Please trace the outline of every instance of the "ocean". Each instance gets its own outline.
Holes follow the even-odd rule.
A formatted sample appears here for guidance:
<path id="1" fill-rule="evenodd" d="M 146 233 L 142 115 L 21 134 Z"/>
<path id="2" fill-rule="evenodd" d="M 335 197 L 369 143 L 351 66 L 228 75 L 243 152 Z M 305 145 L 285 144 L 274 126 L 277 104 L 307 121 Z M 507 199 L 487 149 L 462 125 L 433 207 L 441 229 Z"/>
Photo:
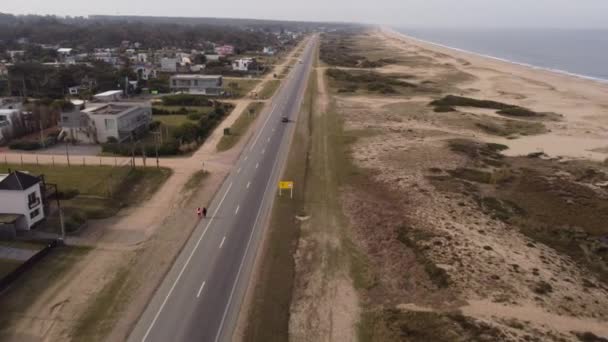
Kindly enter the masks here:
<path id="1" fill-rule="evenodd" d="M 571 29 L 465 29 L 420 29 L 396 28 L 397 31 L 418 39 L 507 61 L 542 68 L 608 83 L 608 29 Z"/>

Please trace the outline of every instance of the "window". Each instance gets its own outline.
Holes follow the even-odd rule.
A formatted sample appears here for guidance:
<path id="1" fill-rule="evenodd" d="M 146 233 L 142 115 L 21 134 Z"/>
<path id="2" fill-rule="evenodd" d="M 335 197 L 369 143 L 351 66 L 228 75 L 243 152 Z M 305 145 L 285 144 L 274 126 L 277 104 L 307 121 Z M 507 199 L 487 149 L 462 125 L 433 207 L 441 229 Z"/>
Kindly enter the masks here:
<path id="1" fill-rule="evenodd" d="M 33 219 L 40 215 L 40 209 L 37 209 L 33 211 L 30 214 L 30 219 Z"/>
<path id="2" fill-rule="evenodd" d="M 114 119 L 105 119 L 105 129 L 107 130 L 111 130 L 116 128 L 116 123 Z"/>
<path id="3" fill-rule="evenodd" d="M 40 200 L 37 196 L 37 192 L 33 192 L 28 195 L 28 204 L 29 208 L 32 208 L 40 204 Z"/>

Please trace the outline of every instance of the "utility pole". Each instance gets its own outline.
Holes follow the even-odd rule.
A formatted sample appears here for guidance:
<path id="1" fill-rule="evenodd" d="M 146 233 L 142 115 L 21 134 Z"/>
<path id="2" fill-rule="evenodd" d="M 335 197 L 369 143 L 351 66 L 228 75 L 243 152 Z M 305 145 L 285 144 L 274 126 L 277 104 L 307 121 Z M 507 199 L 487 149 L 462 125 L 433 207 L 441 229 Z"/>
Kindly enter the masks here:
<path id="1" fill-rule="evenodd" d="M 159 168 L 159 162 L 158 145 L 158 136 L 156 140 L 155 138 L 155 146 L 156 162 L 157 168 Z M 162 133 L 161 134 L 162 136 Z"/>
<path id="2" fill-rule="evenodd" d="M 132 160 L 132 168 L 135 168 L 135 148 L 134 143 L 133 134 L 131 131 L 130 140 L 131 144 Z"/>
<path id="3" fill-rule="evenodd" d="M 70 166 L 69 152 L 68 147 L 68 141 L 67 138 L 65 143 L 66 151 L 66 156 L 68 167 Z"/>

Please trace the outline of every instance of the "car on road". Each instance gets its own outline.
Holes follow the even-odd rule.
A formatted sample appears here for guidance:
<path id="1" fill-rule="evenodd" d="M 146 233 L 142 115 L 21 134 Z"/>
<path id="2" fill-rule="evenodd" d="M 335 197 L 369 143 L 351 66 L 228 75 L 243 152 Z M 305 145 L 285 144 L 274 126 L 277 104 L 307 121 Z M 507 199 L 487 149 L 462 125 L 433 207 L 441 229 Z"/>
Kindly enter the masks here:
<path id="1" fill-rule="evenodd" d="M 285 123 L 289 122 L 289 118 L 286 116 L 282 116 L 281 121 L 281 122 Z"/>

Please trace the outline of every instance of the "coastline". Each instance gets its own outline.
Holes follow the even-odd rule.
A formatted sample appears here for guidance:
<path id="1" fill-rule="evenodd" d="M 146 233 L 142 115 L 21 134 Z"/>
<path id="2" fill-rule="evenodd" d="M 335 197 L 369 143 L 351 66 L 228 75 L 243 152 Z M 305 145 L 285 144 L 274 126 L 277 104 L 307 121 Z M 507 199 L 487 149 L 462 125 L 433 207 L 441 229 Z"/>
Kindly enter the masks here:
<path id="1" fill-rule="evenodd" d="M 469 54 L 502 62 L 508 63 L 532 69 L 550 72 L 565 76 L 574 77 L 585 80 L 593 81 L 602 84 L 608 84 L 608 79 L 605 79 L 588 75 L 581 74 L 570 72 L 566 70 L 552 68 L 535 65 L 523 62 L 520 62 L 482 53 L 464 49 L 435 42 L 412 36 L 405 33 L 401 32 L 394 28 L 386 26 L 381 26 L 382 30 L 391 34 L 404 36 L 408 39 L 414 40 L 424 44 L 429 44 L 437 47 L 451 50 L 462 53 Z"/>
<path id="2" fill-rule="evenodd" d="M 431 76 L 447 66 L 454 67 L 469 79 L 458 89 L 451 94 L 486 100 L 492 100 L 528 108 L 541 113 L 553 113 L 559 116 L 559 120 L 548 120 L 542 123 L 546 128 L 546 132 L 534 135 L 521 135 L 514 137 L 500 137 L 479 133 L 476 138 L 505 145 L 510 148 L 503 153 L 509 156 L 521 156 L 541 152 L 551 157 L 570 159 L 584 159 L 602 162 L 608 159 L 608 84 L 586 78 L 560 73 L 540 67 L 533 67 L 448 47 L 414 38 L 386 27 L 379 27 L 375 32 L 376 36 L 394 49 L 396 55 L 403 53 L 415 53 L 426 58 L 434 59 L 438 64 L 410 70 L 411 73 L 423 72 Z M 493 111 L 487 111 L 476 115 L 489 116 L 497 116 Z M 473 113 L 472 108 L 462 107 L 463 112 Z"/>

